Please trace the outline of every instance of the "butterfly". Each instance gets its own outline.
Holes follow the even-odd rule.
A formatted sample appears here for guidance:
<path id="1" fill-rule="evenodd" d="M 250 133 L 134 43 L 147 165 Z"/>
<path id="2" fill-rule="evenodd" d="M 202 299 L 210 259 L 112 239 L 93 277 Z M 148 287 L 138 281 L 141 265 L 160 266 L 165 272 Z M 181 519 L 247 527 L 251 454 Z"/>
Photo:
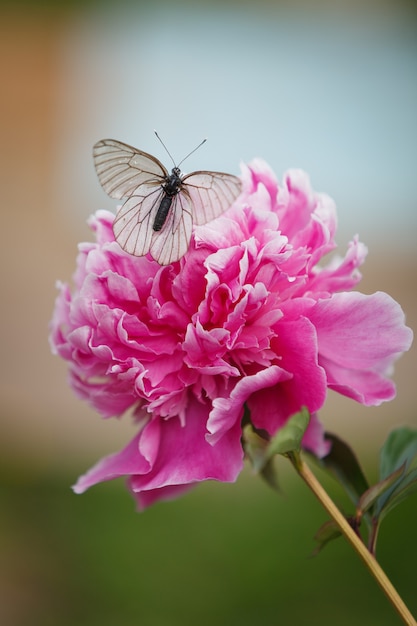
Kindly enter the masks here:
<path id="1" fill-rule="evenodd" d="M 202 225 L 216 218 L 230 207 L 242 191 L 240 178 L 227 173 L 206 171 L 196 171 L 189 174 L 182 174 L 179 165 L 205 142 L 205 140 L 177 165 L 156 133 L 175 165 L 170 173 L 156 157 L 116 140 L 110 139 L 101 140 L 94 145 L 93 152 L 94 163 L 100 183 L 104 190 L 111 198 L 124 201 L 118 210 L 113 225 L 114 237 L 124 251 L 135 256 L 142 256 L 148 253 L 161 265 L 167 265 L 178 260 L 187 252 L 191 237 L 193 224 Z"/>

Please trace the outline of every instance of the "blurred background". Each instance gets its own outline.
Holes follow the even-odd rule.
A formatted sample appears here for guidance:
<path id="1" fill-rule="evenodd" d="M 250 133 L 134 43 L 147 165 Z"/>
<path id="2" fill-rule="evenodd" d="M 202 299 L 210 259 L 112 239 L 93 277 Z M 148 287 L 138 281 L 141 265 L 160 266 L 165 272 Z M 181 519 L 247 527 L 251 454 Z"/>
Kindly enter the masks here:
<path id="1" fill-rule="evenodd" d="M 367 293 L 383 289 L 402 304 L 410 327 L 417 328 L 416 264 L 417 14 L 414 2 L 316 0 L 309 2 L 240 1 L 86 2 L 0 3 L 0 63 L 1 67 L 0 130 L 2 323 L 0 477 L 0 624 L 7 626 L 128 626 L 139 623 L 147 626 L 315 624 L 400 624 L 399 620 L 350 547 L 339 540 L 312 560 L 313 535 L 327 516 L 283 463 L 280 499 L 246 469 L 236 485 L 206 484 L 176 502 L 157 505 L 139 516 L 122 482 L 102 484 L 83 496 L 74 496 L 69 485 L 101 456 L 117 450 L 134 434 L 129 422 L 103 421 L 74 396 L 66 384 L 67 365 L 50 354 L 47 338 L 57 279 L 69 281 L 74 270 L 77 242 L 92 239 L 85 220 L 98 208 L 116 208 L 98 184 L 91 157 L 92 145 L 100 138 L 113 137 L 152 153 L 170 165 L 152 130 L 156 128 L 178 161 L 207 135 L 210 141 L 187 161 L 185 170 L 210 169 L 239 173 L 239 163 L 260 156 L 268 161 L 280 179 L 289 166 L 308 170 L 315 190 L 328 192 L 338 204 L 340 253 L 355 233 L 370 247 L 360 289 Z M 369 409 L 332 394 L 321 416 L 327 428 L 348 440 L 359 454 L 371 480 L 375 478 L 378 450 L 391 428 L 404 424 L 416 426 L 416 347 L 399 361 L 394 374 L 399 394 L 392 403 Z M 416 498 L 396 509 L 381 530 L 379 560 L 411 610 L 417 615 L 415 526 L 417 506 Z M 341 506 L 348 505 L 336 487 L 324 481 Z"/>

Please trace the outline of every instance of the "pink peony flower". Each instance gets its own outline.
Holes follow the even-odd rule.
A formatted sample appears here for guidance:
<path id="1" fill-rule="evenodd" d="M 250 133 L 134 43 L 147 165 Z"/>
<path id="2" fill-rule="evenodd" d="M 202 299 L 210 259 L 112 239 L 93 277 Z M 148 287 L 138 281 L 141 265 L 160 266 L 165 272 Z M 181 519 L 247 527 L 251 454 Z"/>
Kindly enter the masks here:
<path id="1" fill-rule="evenodd" d="M 61 285 L 52 322 L 51 341 L 54 351 L 69 362 L 71 386 L 104 417 L 119 416 L 129 410 L 138 422 L 138 433 L 125 449 L 105 458 L 78 480 L 74 488 L 78 494 L 98 482 L 125 475 L 141 509 L 158 500 L 172 498 L 201 480 L 235 481 L 242 468 L 241 422 L 245 404 L 249 409 L 253 426 L 272 435 L 303 405 L 313 414 L 302 444 L 319 456 L 329 451 L 317 413 L 323 405 L 329 388 L 370 406 L 394 398 L 395 386 L 387 377 L 397 356 L 409 348 L 413 337 L 399 305 L 385 293 L 366 295 L 350 291 L 360 279 L 358 269 L 366 255 L 366 249 L 355 237 L 343 259 L 335 258 L 326 266 L 318 267 L 323 256 L 335 249 L 336 213 L 334 203 L 327 195 L 313 192 L 305 172 L 289 171 L 280 186 L 268 166 L 259 159 L 243 170 L 243 192 L 232 208 L 214 222 L 195 228 L 189 252 L 178 262 L 164 268 L 150 258 L 127 255 L 113 239 L 113 214 L 101 210 L 89 221 L 98 242 L 80 244 L 74 294 L 66 285 Z"/>

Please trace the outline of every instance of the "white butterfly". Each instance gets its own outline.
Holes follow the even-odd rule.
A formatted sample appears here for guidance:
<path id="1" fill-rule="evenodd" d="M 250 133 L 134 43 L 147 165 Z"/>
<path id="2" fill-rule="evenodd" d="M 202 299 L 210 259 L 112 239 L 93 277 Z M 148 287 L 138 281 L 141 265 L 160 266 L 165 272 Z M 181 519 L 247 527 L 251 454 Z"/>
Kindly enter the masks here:
<path id="1" fill-rule="evenodd" d="M 112 198 L 124 201 L 118 211 L 113 224 L 115 239 L 126 252 L 136 256 L 142 256 L 148 253 L 161 265 L 167 265 L 180 259 L 188 250 L 193 224 L 202 225 L 214 219 L 228 209 L 241 192 L 241 180 L 235 176 L 220 172 L 198 171 L 184 175 L 176 164 L 170 174 L 158 159 L 151 155 L 116 140 L 106 139 L 96 143 L 93 149 L 94 162 L 99 180 L 105 192 Z"/>

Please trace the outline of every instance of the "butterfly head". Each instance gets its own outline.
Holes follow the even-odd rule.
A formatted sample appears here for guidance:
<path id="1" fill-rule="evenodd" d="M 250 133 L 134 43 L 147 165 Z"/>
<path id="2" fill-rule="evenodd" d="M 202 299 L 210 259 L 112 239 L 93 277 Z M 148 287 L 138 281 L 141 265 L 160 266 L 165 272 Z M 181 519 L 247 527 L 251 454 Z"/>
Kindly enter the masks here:
<path id="1" fill-rule="evenodd" d="M 171 174 L 165 178 L 165 182 L 162 185 L 162 187 L 168 196 L 172 196 L 176 195 L 180 191 L 182 184 L 181 170 L 177 167 L 175 167 L 171 170 Z"/>

